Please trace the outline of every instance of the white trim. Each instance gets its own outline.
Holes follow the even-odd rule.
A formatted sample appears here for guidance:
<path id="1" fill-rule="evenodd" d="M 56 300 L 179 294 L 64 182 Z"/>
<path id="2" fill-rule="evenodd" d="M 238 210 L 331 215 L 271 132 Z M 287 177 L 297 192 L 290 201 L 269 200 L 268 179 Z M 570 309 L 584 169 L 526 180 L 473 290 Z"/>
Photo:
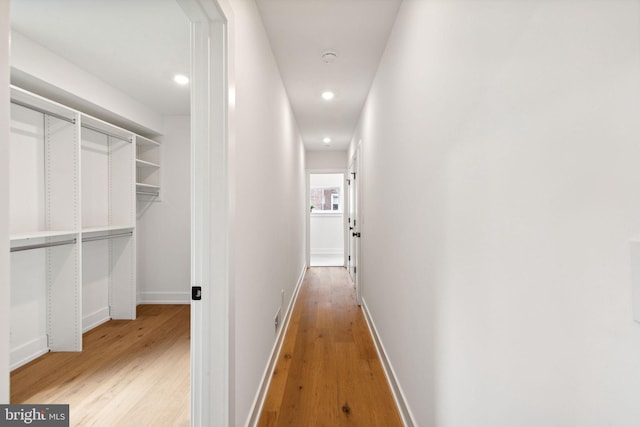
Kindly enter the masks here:
<path id="1" fill-rule="evenodd" d="M 344 253 L 343 249 L 339 248 L 314 248 L 311 252 L 311 256 L 318 255 L 343 255 Z"/>
<path id="2" fill-rule="evenodd" d="M 366 322 L 373 338 L 377 353 L 382 364 L 386 377 L 391 389 L 397 407 L 400 413 L 404 426 L 413 427 L 418 425 L 412 412 L 408 404 L 404 393 L 396 375 L 390 360 L 388 359 L 386 351 L 371 316 L 364 298 L 362 298 L 362 307 Z"/>
<path id="3" fill-rule="evenodd" d="M 363 209 L 363 200 L 364 188 L 362 179 L 363 173 L 362 149 L 361 148 L 362 142 L 361 138 L 356 147 L 349 160 L 348 173 L 349 179 L 353 179 L 352 174 L 355 172 L 357 176 L 353 183 L 353 187 L 356 193 L 354 202 L 357 209 L 354 220 L 358 221 L 354 231 L 366 236 Z M 355 262 L 355 268 L 361 270 L 352 277 L 356 288 L 356 298 L 358 305 L 362 306 L 362 263 L 363 259 L 362 252 L 362 238 L 356 238 L 354 241 L 355 251 L 355 255 L 351 253 L 351 239 L 350 231 L 347 223 L 345 238 L 345 264 L 349 269 L 348 257 L 353 255 Z M 347 208 L 349 218 L 352 212 L 351 203 L 351 196 L 349 194 Z M 351 277 L 351 271 L 349 273 Z"/>
<path id="4" fill-rule="evenodd" d="M 83 317 L 82 322 L 82 333 L 84 333 L 110 320 L 111 320 L 109 307 L 104 307 L 104 308 L 97 310 L 94 312 Z"/>
<path id="5" fill-rule="evenodd" d="M 343 221 L 343 229 L 344 253 L 343 265 L 347 265 L 347 254 L 348 250 L 347 246 L 349 241 L 348 227 L 348 223 L 347 219 L 349 210 L 348 199 L 346 196 L 347 187 L 345 182 L 349 175 L 349 169 L 306 169 L 305 207 L 304 208 L 306 212 L 306 246 L 305 253 L 307 265 L 311 265 L 311 250 L 310 227 L 311 216 L 326 216 L 334 214 L 342 215 Z M 325 212 L 321 213 L 312 213 L 309 208 L 310 194 L 310 174 L 343 174 L 343 184 L 342 199 L 343 197 L 342 211 L 329 213 Z"/>
<path id="6" fill-rule="evenodd" d="M 138 305 L 143 304 L 190 304 L 191 298 L 190 292 L 142 292 L 138 294 Z"/>
<path id="7" fill-rule="evenodd" d="M 232 10 L 227 0 L 177 0 L 191 22 L 191 234 L 191 285 L 202 286 L 202 300 L 191 302 L 191 425 L 212 427 L 234 425 L 233 366 L 231 325 L 233 288 L 232 249 L 233 218 L 231 212 L 233 197 L 233 178 L 229 168 L 233 149 L 233 97 L 230 93 L 233 87 L 233 21 Z"/>
<path id="8" fill-rule="evenodd" d="M 10 353 L 10 358 L 11 362 L 10 366 L 10 370 L 13 370 L 45 354 L 49 351 L 47 339 L 47 335 L 43 335 L 12 349 Z"/>
<path id="9" fill-rule="evenodd" d="M 295 288 L 294 293 L 289 303 L 283 322 L 283 326 L 280 330 L 273 346 L 269 360 L 266 367 L 259 387 L 249 413 L 245 426 L 256 426 L 259 420 L 259 417 L 263 407 L 277 361 L 279 357 L 284 340 L 290 321 L 292 311 L 296 301 L 307 270 L 307 265 L 304 265 Z"/>
<path id="10" fill-rule="evenodd" d="M 330 217 L 343 217 L 344 213 L 341 211 L 313 211 L 315 212 L 310 212 L 311 217 L 327 218 Z"/>

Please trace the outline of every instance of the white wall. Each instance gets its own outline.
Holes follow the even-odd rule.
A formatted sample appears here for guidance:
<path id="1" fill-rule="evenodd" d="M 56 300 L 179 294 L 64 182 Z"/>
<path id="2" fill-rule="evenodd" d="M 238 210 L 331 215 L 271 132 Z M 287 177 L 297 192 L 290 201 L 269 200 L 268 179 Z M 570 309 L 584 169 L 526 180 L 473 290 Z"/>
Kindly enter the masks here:
<path id="1" fill-rule="evenodd" d="M 164 118 L 165 135 L 157 139 L 161 144 L 161 198 L 157 201 L 148 197 L 138 197 L 137 206 L 137 259 L 138 303 L 190 303 L 190 122 L 190 116 L 173 116 Z"/>
<path id="2" fill-rule="evenodd" d="M 342 213 L 312 213 L 310 216 L 310 252 L 311 256 L 316 255 L 344 255 L 344 222 Z"/>
<path id="3" fill-rule="evenodd" d="M 8 247 L 9 243 L 9 138 L 9 39 L 10 26 L 9 19 L 9 1 L 1 1 L 0 6 L 0 242 L 3 242 L 3 250 L 0 250 L 0 403 L 5 404 L 9 403 L 9 365 L 10 343 L 9 333 L 10 323 L 10 288 L 9 255 Z"/>
<path id="4" fill-rule="evenodd" d="M 418 425 L 426 426 L 636 426 L 640 417 L 640 324 L 634 322 L 631 311 L 629 239 L 640 232 L 640 12 L 637 0 L 579 1 L 406 0 L 402 5 L 354 139 L 362 138 L 363 164 L 362 284 L 364 297 Z"/>
<path id="5" fill-rule="evenodd" d="M 304 150 L 282 81 L 257 9 L 254 0 L 232 0 L 231 4 L 234 12 L 236 103 L 235 120 L 235 157 L 237 161 L 232 168 L 235 172 L 235 234 L 232 245 L 235 249 L 235 289 L 234 346 L 229 357 L 236 363 L 231 377 L 235 379 L 231 406 L 236 408 L 229 425 L 244 425 L 274 344 L 274 317 L 281 304 L 281 288 L 285 293 L 285 306 L 290 299 L 305 264 L 305 247 L 306 183 Z"/>
<path id="6" fill-rule="evenodd" d="M 79 110 L 140 133 L 162 134 L 163 123 L 162 118 L 149 107 L 142 104 L 120 91 L 115 89 L 82 69 L 79 65 L 71 63 L 16 31 L 11 32 L 11 75 L 12 83 Z"/>
<path id="7" fill-rule="evenodd" d="M 315 170 L 324 169 L 347 169 L 347 151 L 306 151 L 306 167 L 310 170 L 317 169 Z"/>

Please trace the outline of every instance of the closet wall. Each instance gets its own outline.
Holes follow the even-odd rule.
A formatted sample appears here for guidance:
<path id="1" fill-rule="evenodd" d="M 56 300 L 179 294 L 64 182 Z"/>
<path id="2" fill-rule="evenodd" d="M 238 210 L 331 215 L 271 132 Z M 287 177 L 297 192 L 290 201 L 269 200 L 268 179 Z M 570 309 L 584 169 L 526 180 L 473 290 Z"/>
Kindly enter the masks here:
<path id="1" fill-rule="evenodd" d="M 137 225 L 138 303 L 190 303 L 190 297 L 190 120 L 190 116 L 171 116 L 164 119 L 165 129 L 163 136 L 158 138 L 162 145 L 161 195 L 158 201 L 143 197 L 138 197 L 137 208 L 138 216 Z"/>
<path id="2" fill-rule="evenodd" d="M 133 99 L 126 94 L 88 73 L 79 66 L 68 61 L 16 31 L 11 31 L 11 82 L 57 101 L 63 101 L 67 105 L 92 115 L 102 117 L 109 116 L 109 122 L 145 135 L 158 135 L 163 133 L 163 117 L 147 106 Z"/>

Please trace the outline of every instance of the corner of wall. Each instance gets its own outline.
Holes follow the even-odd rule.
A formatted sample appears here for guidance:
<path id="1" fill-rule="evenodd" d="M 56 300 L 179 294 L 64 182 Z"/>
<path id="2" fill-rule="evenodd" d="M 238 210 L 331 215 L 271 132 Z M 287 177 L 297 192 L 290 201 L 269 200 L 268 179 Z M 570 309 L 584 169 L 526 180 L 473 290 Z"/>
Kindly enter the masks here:
<path id="1" fill-rule="evenodd" d="M 9 328 L 10 298 L 10 283 L 8 243 L 9 239 L 9 209 L 8 205 L 9 195 L 9 160 L 8 152 L 9 130 L 9 38 L 10 31 L 9 16 L 9 2 L 0 2 L 0 31 L 2 40 L 0 44 L 0 97 L 0 241 L 4 242 L 4 250 L 0 251 L 0 403 L 9 403 L 9 377 L 10 332 Z"/>

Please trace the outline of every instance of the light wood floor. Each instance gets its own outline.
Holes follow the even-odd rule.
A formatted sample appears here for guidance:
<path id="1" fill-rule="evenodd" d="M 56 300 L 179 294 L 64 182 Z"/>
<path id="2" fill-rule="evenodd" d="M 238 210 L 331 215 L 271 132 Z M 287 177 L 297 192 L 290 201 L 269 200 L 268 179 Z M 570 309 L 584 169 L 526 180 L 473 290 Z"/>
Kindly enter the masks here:
<path id="1" fill-rule="evenodd" d="M 319 267 L 309 269 L 297 300 L 270 385 L 258 426 L 362 426 L 366 427 L 379 426 L 389 427 L 403 426 L 362 312 L 355 302 L 355 293 L 346 269 L 337 267 Z"/>
<path id="2" fill-rule="evenodd" d="M 190 411 L 190 305 L 140 305 L 136 321 L 112 320 L 84 334 L 83 339 L 83 351 L 78 353 L 49 353 L 11 372 L 11 403 L 59 404 L 70 404 L 70 421 L 72 426 L 189 426 Z"/>

